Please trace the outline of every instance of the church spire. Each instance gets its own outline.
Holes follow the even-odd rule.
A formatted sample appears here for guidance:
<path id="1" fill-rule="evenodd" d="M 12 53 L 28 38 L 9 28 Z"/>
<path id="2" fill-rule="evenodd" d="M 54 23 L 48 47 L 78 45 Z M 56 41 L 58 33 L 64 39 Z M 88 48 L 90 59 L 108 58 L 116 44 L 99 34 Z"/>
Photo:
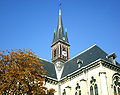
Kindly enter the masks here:
<path id="1" fill-rule="evenodd" d="M 54 29 L 53 43 L 52 41 L 51 52 L 51 60 L 54 64 L 55 63 L 56 68 L 59 73 L 58 75 L 58 79 L 60 76 L 59 74 L 62 74 L 60 73 L 61 69 L 61 65 L 63 69 L 63 65 L 65 61 L 66 62 L 70 57 L 69 56 L 69 45 L 70 47 L 68 40 L 67 34 L 67 30 L 66 29 L 64 34 L 63 22 L 62 24 L 61 8 L 61 1 L 59 0 L 59 15 L 57 27 L 56 32 Z"/>
<path id="2" fill-rule="evenodd" d="M 68 37 L 67 40 L 64 33 L 63 23 L 62 23 L 61 10 L 61 1 L 59 0 L 59 15 L 57 27 L 56 33 L 53 34 L 56 36 L 54 36 L 52 45 L 59 41 L 61 41 L 69 45 L 68 41 Z"/>

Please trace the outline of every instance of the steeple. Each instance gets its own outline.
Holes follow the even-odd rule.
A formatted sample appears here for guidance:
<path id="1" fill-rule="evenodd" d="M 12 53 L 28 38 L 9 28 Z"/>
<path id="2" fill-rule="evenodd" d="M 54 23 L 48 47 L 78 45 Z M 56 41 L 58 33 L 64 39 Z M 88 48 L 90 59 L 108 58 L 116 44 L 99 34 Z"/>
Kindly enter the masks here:
<path id="1" fill-rule="evenodd" d="M 60 41 L 62 41 L 64 43 L 69 45 L 68 41 L 68 37 L 66 40 L 66 35 L 64 34 L 64 30 L 62 21 L 61 12 L 61 1 L 59 1 L 59 15 L 57 27 L 56 34 L 54 33 L 55 36 L 54 36 L 52 45 Z M 67 34 L 67 33 L 66 32 L 66 34 Z"/>
<path id="2" fill-rule="evenodd" d="M 54 35 L 52 44 L 51 49 L 51 61 L 57 65 L 55 66 L 57 66 L 58 63 L 61 67 L 62 65 L 59 64 L 63 64 L 70 58 L 69 55 L 69 45 L 70 47 L 68 40 L 67 33 L 67 29 L 65 29 L 65 33 L 64 34 L 63 22 L 62 24 L 61 9 L 61 3 L 59 0 L 59 15 L 57 27 L 56 32 L 54 29 Z M 56 67 L 58 69 L 59 72 L 61 69 L 60 67 Z"/>

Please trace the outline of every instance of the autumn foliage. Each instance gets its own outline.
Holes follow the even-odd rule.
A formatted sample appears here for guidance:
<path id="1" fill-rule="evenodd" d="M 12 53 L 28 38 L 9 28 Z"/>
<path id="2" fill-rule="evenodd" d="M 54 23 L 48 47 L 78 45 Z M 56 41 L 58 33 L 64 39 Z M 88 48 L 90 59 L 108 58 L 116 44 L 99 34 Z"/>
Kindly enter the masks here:
<path id="1" fill-rule="evenodd" d="M 46 72 L 43 67 L 44 67 L 40 60 L 39 59 L 31 50 L 29 50 L 23 49 L 25 50 L 18 49 L 20 50 L 3 51 L 0 52 L 0 94 L 8 95 L 6 94 L 15 95 L 13 94 L 18 95 L 24 94 L 31 95 L 48 95 L 48 93 L 53 92 L 54 92 L 54 89 L 46 90 L 48 89 L 44 87 L 44 83 Z"/>

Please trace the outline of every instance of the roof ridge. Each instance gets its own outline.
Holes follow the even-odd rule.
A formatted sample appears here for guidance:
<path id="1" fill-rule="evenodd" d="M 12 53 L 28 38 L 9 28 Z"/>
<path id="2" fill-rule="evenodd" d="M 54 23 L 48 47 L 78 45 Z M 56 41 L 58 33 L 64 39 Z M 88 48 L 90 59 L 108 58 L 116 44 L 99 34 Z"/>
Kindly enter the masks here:
<path id="1" fill-rule="evenodd" d="M 66 63 L 77 57 L 82 54 L 94 47 L 97 46 L 98 47 L 95 43 L 94 45 L 85 50 L 72 58 L 65 62 Z"/>

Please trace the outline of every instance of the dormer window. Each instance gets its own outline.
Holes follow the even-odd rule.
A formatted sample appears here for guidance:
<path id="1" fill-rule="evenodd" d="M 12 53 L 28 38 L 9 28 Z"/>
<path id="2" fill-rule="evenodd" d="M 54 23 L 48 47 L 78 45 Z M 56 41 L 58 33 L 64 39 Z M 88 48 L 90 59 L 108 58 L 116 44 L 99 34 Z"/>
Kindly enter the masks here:
<path id="1" fill-rule="evenodd" d="M 113 62 L 115 64 L 116 64 L 115 59 L 117 57 L 115 53 L 113 53 L 105 57 L 107 58 Z"/>
<path id="2" fill-rule="evenodd" d="M 81 59 L 77 59 L 77 64 L 79 69 L 81 66 L 82 63 L 83 65 L 83 61 Z"/>

